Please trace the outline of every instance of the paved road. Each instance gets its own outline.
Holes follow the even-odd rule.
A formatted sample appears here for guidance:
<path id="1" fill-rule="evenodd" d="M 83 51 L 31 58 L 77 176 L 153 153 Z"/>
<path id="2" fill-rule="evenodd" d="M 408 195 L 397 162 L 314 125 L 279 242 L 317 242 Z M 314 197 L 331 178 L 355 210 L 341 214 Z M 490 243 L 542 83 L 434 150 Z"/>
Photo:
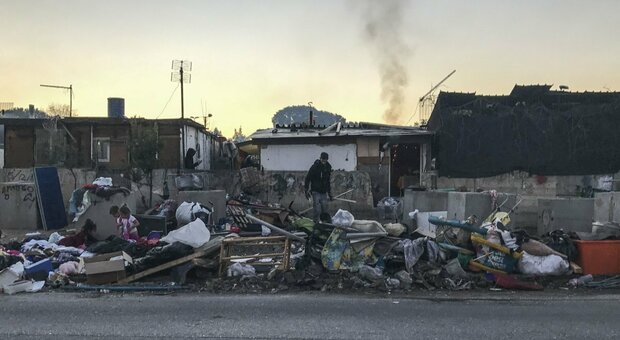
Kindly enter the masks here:
<path id="1" fill-rule="evenodd" d="M 183 294 L 175 295 L 115 295 L 52 293 L 0 296 L 0 339 L 83 339 L 87 338 L 108 339 L 158 338 L 295 339 L 458 339 L 617 339 L 620 335 L 620 295 L 579 297 L 559 300 L 553 297 L 496 300 L 376 298 L 372 297 L 310 294 L 285 295 L 224 296 Z"/>

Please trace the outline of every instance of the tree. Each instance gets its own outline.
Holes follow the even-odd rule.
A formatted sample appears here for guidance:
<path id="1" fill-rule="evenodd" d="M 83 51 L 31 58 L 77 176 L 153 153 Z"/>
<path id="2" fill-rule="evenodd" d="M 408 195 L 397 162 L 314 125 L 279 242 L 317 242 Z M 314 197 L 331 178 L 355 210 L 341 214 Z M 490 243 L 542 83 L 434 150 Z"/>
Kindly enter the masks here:
<path id="1" fill-rule="evenodd" d="M 215 129 L 214 127 L 213 134 L 217 136 L 222 136 L 222 134 L 220 130 L 216 127 Z"/>
<path id="2" fill-rule="evenodd" d="M 244 134 L 243 134 L 241 125 L 239 129 L 240 130 L 234 129 L 234 134 L 232 138 L 232 140 L 236 143 L 242 142 L 248 139 L 247 138 Z"/>
<path id="3" fill-rule="evenodd" d="M 143 123 L 141 124 L 140 120 L 131 120 L 131 132 L 132 134 L 130 148 L 130 155 L 132 171 L 132 180 L 140 184 L 142 179 L 146 176 L 149 186 L 149 205 L 152 205 L 152 173 L 158 164 L 158 153 L 161 151 L 162 145 L 161 141 L 159 140 L 156 126 L 149 126 Z"/>
<path id="4" fill-rule="evenodd" d="M 74 109 L 72 113 L 70 105 L 53 103 L 48 106 L 47 110 L 47 114 L 51 116 L 58 116 L 62 117 L 77 116 L 77 111 L 75 110 Z"/>

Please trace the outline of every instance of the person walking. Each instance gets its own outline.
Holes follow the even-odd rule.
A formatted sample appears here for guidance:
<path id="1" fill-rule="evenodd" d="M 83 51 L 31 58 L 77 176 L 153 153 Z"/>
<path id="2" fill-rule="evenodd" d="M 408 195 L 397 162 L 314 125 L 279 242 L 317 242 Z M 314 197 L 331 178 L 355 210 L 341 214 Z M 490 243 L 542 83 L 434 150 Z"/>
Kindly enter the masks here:
<path id="1" fill-rule="evenodd" d="M 327 214 L 329 217 L 328 208 L 328 199 L 332 200 L 331 188 L 330 181 L 332 168 L 330 163 L 328 161 L 328 155 L 325 151 L 320 154 L 320 159 L 317 159 L 310 168 L 306 176 L 304 185 L 306 197 L 312 197 L 313 202 L 314 222 L 321 222 L 321 216 Z"/>

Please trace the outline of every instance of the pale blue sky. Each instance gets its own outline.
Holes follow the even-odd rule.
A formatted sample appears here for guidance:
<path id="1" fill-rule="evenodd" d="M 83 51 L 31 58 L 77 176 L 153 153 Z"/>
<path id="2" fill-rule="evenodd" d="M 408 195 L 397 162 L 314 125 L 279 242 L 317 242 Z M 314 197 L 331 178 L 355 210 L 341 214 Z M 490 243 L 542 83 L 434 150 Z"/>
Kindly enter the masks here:
<path id="1" fill-rule="evenodd" d="M 246 132 L 270 126 L 270 117 L 282 107 L 313 102 L 317 108 L 341 114 L 353 121 L 382 121 L 382 115 L 388 104 L 382 102 L 376 49 L 364 37 L 364 1 L 115 1 L 57 1 L 0 0 L 0 42 L 0 102 L 11 102 L 23 107 L 31 103 L 43 109 L 52 103 L 68 104 L 68 95 L 61 90 L 41 88 L 39 84 L 73 85 L 75 89 L 74 107 L 81 116 L 105 116 L 107 97 L 125 97 L 127 114 L 154 118 L 160 114 L 176 85 L 170 82 L 171 59 L 188 59 L 193 62 L 192 83 L 185 87 L 186 116 L 202 115 L 201 102 L 206 102 L 207 110 L 213 114 L 212 127 L 217 126 L 229 135 L 241 124 Z M 402 59 L 409 81 L 403 92 L 406 98 L 401 121 L 405 122 L 415 110 L 418 98 L 453 69 L 458 71 L 444 84 L 443 90 L 497 94 L 508 93 L 514 84 L 564 84 L 576 91 L 620 90 L 620 41 L 617 37 L 620 19 L 620 1 L 436 1 L 403 1 L 400 40 L 410 48 L 410 54 Z M 180 116 L 180 96 L 178 91 L 160 117 L 167 118 Z"/>

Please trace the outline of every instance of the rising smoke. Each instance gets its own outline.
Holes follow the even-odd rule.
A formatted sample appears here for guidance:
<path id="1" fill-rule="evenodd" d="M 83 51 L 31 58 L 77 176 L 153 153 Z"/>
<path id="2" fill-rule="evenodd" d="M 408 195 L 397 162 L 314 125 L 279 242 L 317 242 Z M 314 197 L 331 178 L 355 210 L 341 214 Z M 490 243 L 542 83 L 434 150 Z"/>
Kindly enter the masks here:
<path id="1" fill-rule="evenodd" d="M 410 54 L 410 50 L 403 38 L 402 31 L 402 17 L 406 1 L 402 0 L 382 0 L 378 1 L 366 0 L 362 9 L 364 24 L 364 37 L 370 44 L 377 60 L 381 81 L 381 100 L 388 105 L 383 115 L 385 122 L 392 124 L 402 123 L 405 101 L 405 89 L 408 83 L 408 74 L 404 64 Z"/>

